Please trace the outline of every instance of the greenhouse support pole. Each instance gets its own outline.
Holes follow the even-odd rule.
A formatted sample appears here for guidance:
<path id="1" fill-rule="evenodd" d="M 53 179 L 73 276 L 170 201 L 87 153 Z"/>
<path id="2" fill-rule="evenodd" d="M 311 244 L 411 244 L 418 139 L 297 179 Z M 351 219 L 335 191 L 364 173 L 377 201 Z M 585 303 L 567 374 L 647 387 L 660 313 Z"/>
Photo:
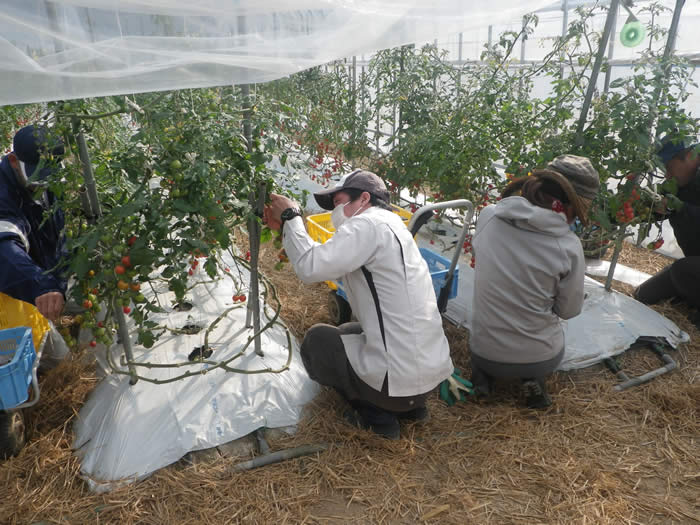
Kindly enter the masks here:
<path id="1" fill-rule="evenodd" d="M 463 56 L 463 34 L 461 31 L 458 35 L 458 62 L 461 64 Z M 489 35 L 491 31 L 491 26 L 489 26 Z"/>
<path id="2" fill-rule="evenodd" d="M 402 130 L 403 122 L 403 102 L 399 102 L 398 109 L 398 122 L 395 126 L 395 134 L 398 133 L 398 142 L 400 145 L 400 135 Z M 405 69 L 405 46 L 401 47 L 400 67 L 399 71 L 401 76 L 403 76 Z"/>
<path id="3" fill-rule="evenodd" d="M 562 14 L 563 12 L 562 21 L 562 29 L 561 38 L 564 39 L 568 31 L 568 13 L 569 11 L 568 0 L 562 0 Z M 564 75 L 564 57 L 565 53 L 562 47 L 560 59 L 560 78 L 563 79 Z"/>
<path id="4" fill-rule="evenodd" d="M 598 51 L 596 57 L 591 73 L 587 90 L 583 104 L 577 127 L 575 142 L 577 146 L 583 145 L 583 131 L 592 100 L 593 94 L 596 88 L 597 78 L 600 71 L 603 59 L 605 55 L 606 49 L 613 27 L 613 23 L 614 15 L 617 11 L 619 4 L 619 0 L 611 0 L 609 10 L 607 15 L 602 37 L 599 43 Z"/>
<path id="5" fill-rule="evenodd" d="M 662 59 L 662 70 L 664 79 L 668 78 L 671 70 L 671 65 L 670 58 L 675 48 L 675 44 L 681 12 L 686 0 L 676 0 L 676 3 L 673 14 Z M 648 128 L 650 130 L 650 143 L 653 142 L 654 132 L 656 125 L 656 115 L 653 115 L 649 123 Z M 661 95 L 661 87 L 658 85 L 653 95 L 654 105 L 658 107 L 658 102 Z"/>
<path id="6" fill-rule="evenodd" d="M 353 116 L 353 120 L 356 121 L 357 117 L 357 57 L 353 54 L 352 61 L 352 98 Z M 356 143 L 357 137 L 356 131 L 357 126 L 353 125 L 352 129 L 351 140 L 353 147 Z"/>
<path id="7" fill-rule="evenodd" d="M 489 24 L 488 29 L 488 47 L 489 51 L 491 51 L 493 46 L 493 26 Z"/>
<path id="8" fill-rule="evenodd" d="M 569 11 L 568 0 L 562 0 L 562 10 L 563 14 L 562 21 L 562 36 L 563 38 L 566 34 L 568 29 L 568 13 Z"/>
<path id="9" fill-rule="evenodd" d="M 257 189 L 251 192 L 249 196 L 249 203 L 254 215 L 248 219 L 249 244 L 251 254 L 249 296 L 246 315 L 246 328 L 252 328 L 256 336 L 254 342 L 255 354 L 262 356 L 260 332 L 260 315 L 258 269 L 260 245 L 260 224 L 258 219 L 262 216 L 265 194 L 265 184 L 260 184 Z M 252 105 L 250 99 L 250 84 L 243 84 L 241 88 L 244 104 L 243 131 L 249 153 L 253 151 L 252 126 Z"/>
<path id="10" fill-rule="evenodd" d="M 608 51 L 607 55 L 608 65 L 607 69 L 605 73 L 605 78 L 603 91 L 606 93 L 609 91 L 609 86 L 611 78 L 612 68 L 610 62 L 613 58 L 614 53 L 615 37 L 609 39 L 609 44 Z M 612 25 L 614 31 L 617 25 L 617 19 L 619 7 L 613 11 L 611 7 L 611 11 L 613 14 L 613 18 Z"/>
<path id="11" fill-rule="evenodd" d="M 375 97 L 376 103 L 376 112 L 377 110 L 376 119 L 376 130 L 375 135 L 376 145 L 376 149 L 379 154 L 380 150 L 380 128 L 381 124 L 380 117 L 381 108 L 379 104 L 380 85 L 380 81 L 377 75 L 376 93 Z M 371 106 L 371 100 L 370 103 Z"/>
<path id="12" fill-rule="evenodd" d="M 50 29 L 54 32 L 55 35 L 60 35 L 61 31 L 58 23 L 58 19 L 56 11 L 56 4 L 51 1 L 45 0 L 44 2 Z M 56 54 L 64 52 L 63 42 L 59 38 L 55 37 L 54 40 L 54 46 Z"/>
<path id="13" fill-rule="evenodd" d="M 433 92 L 436 93 L 437 91 L 437 79 L 434 75 L 433 80 Z M 434 46 L 437 54 L 439 54 L 438 51 L 438 39 L 435 39 L 434 42 Z"/>
<path id="14" fill-rule="evenodd" d="M 79 151 L 79 157 L 82 165 L 86 191 L 90 207 L 90 211 L 91 217 L 88 218 L 89 222 L 94 223 L 101 214 L 100 206 L 96 188 L 96 184 L 92 168 L 91 161 L 84 134 L 81 130 L 77 136 Z"/>
<path id="15" fill-rule="evenodd" d="M 353 55 L 352 60 L 352 87 L 353 93 L 355 92 L 356 88 L 357 74 L 356 76 L 357 64 L 357 57 Z"/>
<path id="16" fill-rule="evenodd" d="M 521 44 L 520 63 L 521 67 L 525 61 L 525 43 L 527 39 L 526 26 L 527 28 L 527 17 L 524 16 L 522 19 L 522 27 Z M 523 69 L 521 69 L 519 73 L 518 88 L 519 96 L 521 96 L 523 88 L 523 77 L 522 73 Z"/>
<path id="17" fill-rule="evenodd" d="M 89 197 L 85 185 L 80 187 L 79 192 L 82 209 L 83 209 L 87 217 L 92 217 L 92 209 Z M 92 222 L 89 219 L 88 222 Z"/>
<path id="18" fill-rule="evenodd" d="M 363 89 L 361 97 L 361 106 L 363 115 L 366 109 L 365 90 Z M 366 76 L 365 67 L 363 64 L 361 67 L 361 73 L 360 77 L 362 82 L 366 81 Z"/>
<path id="19" fill-rule="evenodd" d="M 132 348 L 125 316 L 123 309 L 118 298 L 114 297 L 112 305 L 117 322 L 119 338 L 123 346 L 130 377 L 129 385 L 137 384 L 138 378 L 133 362 L 134 361 Z"/>
<path id="20" fill-rule="evenodd" d="M 523 16 L 522 24 L 522 28 L 523 32 L 521 40 L 521 46 L 520 63 L 523 64 L 525 60 L 525 43 L 527 39 L 527 34 L 526 36 L 525 30 L 527 26 L 527 18 Z"/>
<path id="21" fill-rule="evenodd" d="M 675 5 L 672 19 L 668 34 L 663 56 L 664 64 L 664 73 L 667 77 L 671 66 L 668 61 L 675 48 L 675 45 L 679 22 L 682 9 L 685 3 L 685 0 L 676 0 L 676 5 Z"/>

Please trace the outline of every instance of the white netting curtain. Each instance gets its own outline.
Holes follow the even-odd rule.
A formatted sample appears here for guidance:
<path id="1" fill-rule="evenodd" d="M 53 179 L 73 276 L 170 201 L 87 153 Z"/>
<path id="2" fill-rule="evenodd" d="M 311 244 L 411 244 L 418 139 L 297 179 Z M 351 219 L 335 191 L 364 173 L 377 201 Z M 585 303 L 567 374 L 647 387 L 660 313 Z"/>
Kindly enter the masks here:
<path id="1" fill-rule="evenodd" d="M 0 15 L 0 105 L 150 91 L 269 81 L 332 60 L 413 42 L 431 40 L 447 33 L 466 32 L 498 21 L 517 20 L 525 14 L 551 4 L 553 0 L 431 0 L 195 0 L 72 0 L 61 2 L 42 0 L 3 0 Z"/>

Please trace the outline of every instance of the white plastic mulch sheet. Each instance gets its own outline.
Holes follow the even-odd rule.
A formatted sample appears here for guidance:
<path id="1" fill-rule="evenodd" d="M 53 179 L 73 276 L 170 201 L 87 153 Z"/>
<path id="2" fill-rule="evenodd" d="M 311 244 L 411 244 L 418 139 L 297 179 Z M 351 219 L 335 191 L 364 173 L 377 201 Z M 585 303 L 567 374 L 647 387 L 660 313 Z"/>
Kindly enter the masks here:
<path id="1" fill-rule="evenodd" d="M 619 263 L 615 265 L 614 274 L 614 279 L 631 285 L 636 287 L 640 285 L 651 277 L 651 275 L 628 267 Z M 607 277 L 610 269 L 610 262 L 606 260 L 594 259 L 586 259 L 586 274 L 590 276 Z"/>
<path id="2" fill-rule="evenodd" d="M 94 390 L 80 412 L 74 428 L 76 454 L 82 459 L 81 472 L 93 490 L 106 491 L 119 485 L 143 478 L 158 469 L 174 462 L 190 451 L 210 448 L 244 436 L 261 427 L 286 427 L 298 422 L 302 407 L 315 396 L 319 387 L 308 378 L 299 357 L 297 343 L 290 335 L 293 348 L 289 348 L 288 332 L 282 324 L 276 323 L 262 334 L 263 357 L 256 356 L 252 342 L 241 357 L 231 362 L 230 366 L 249 371 L 284 368 L 292 351 L 290 367 L 282 373 L 241 374 L 218 369 L 165 384 L 153 384 L 141 379 L 131 387 L 128 376 L 110 373 Z M 153 320 L 174 330 L 194 324 L 204 327 L 199 333 L 191 335 L 167 332 L 148 350 L 134 345 L 135 361 L 159 364 L 188 362 L 188 355 L 197 347 L 204 345 L 206 329 L 227 309 L 233 306 L 232 296 L 240 292 L 240 282 L 247 288 L 249 273 L 241 267 L 240 271 L 228 257 L 234 280 L 225 274 L 213 282 L 200 267 L 191 279 L 191 284 L 199 283 L 186 294 L 193 307 L 189 312 L 177 312 L 172 309 L 174 296 L 164 289 L 157 295 L 167 313 L 153 315 Z M 246 312 L 245 302 L 223 317 L 209 333 L 208 344 L 213 350 L 210 361 L 223 361 L 239 353 L 252 334 L 252 329 L 245 328 Z M 137 368 L 139 374 L 151 379 L 166 380 L 188 371 L 206 371 L 211 365 L 199 363 L 175 368 Z M 118 366 L 121 345 L 115 345 L 109 350 Z M 272 315 L 270 308 L 261 320 L 264 326 Z"/>
<path id="3" fill-rule="evenodd" d="M 586 296 L 582 313 L 567 321 L 562 321 L 565 329 L 566 346 L 564 359 L 559 366 L 558 370 L 569 370 L 587 367 L 625 351 L 641 336 L 660 337 L 673 347 L 689 340 L 689 336 L 669 320 L 652 309 L 628 296 L 613 291 L 608 293 L 602 284 L 586 276 L 585 285 Z M 474 272 L 467 264 L 461 263 L 459 270 L 459 289 L 457 297 L 449 302 L 445 316 L 453 322 L 469 329 L 471 325 Z"/>

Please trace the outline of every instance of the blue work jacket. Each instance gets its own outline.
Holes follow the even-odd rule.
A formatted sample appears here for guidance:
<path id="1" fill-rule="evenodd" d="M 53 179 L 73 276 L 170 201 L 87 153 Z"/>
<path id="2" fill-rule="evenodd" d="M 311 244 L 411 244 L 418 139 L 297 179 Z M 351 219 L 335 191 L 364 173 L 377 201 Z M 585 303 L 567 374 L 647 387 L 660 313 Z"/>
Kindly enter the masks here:
<path id="1" fill-rule="evenodd" d="M 64 220 L 64 213 L 59 208 L 47 216 L 47 211 L 54 207 L 56 200 L 53 194 L 47 190 L 44 202 L 36 202 L 30 192 L 20 184 L 6 155 L 0 163 L 0 291 L 15 298 L 34 304 L 37 296 L 57 290 L 65 295 L 66 281 L 62 267 L 65 253 Z"/>

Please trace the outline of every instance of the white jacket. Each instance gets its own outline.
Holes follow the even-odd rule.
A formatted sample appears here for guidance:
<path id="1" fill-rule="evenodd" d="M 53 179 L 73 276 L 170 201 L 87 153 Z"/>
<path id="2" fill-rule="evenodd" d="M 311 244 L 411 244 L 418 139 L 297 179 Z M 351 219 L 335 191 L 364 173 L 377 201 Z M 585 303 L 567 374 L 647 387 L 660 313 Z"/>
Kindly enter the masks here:
<path id="1" fill-rule="evenodd" d="M 583 306 L 585 261 L 580 241 L 570 229 L 564 215 L 533 205 L 523 197 L 513 196 L 486 208 L 480 213 L 473 243 L 476 261 L 473 328 L 470 337 L 470 350 L 481 357 L 497 362 L 522 364 L 543 361 L 553 358 L 565 347 L 564 334 L 560 319 L 569 319 L 579 314 Z"/>
<path id="2" fill-rule="evenodd" d="M 372 207 L 346 221 L 325 244 L 316 243 L 307 235 L 302 218 L 295 218 L 286 222 L 284 228 L 283 245 L 298 277 L 306 283 L 342 279 L 349 302 L 364 331 L 363 335 L 342 337 L 351 367 L 363 381 L 380 392 L 384 378 L 388 373 L 388 394 L 393 397 L 412 396 L 428 392 L 453 373 L 453 367 L 427 264 L 421 255 L 410 233 L 396 214 L 377 207 Z"/>

